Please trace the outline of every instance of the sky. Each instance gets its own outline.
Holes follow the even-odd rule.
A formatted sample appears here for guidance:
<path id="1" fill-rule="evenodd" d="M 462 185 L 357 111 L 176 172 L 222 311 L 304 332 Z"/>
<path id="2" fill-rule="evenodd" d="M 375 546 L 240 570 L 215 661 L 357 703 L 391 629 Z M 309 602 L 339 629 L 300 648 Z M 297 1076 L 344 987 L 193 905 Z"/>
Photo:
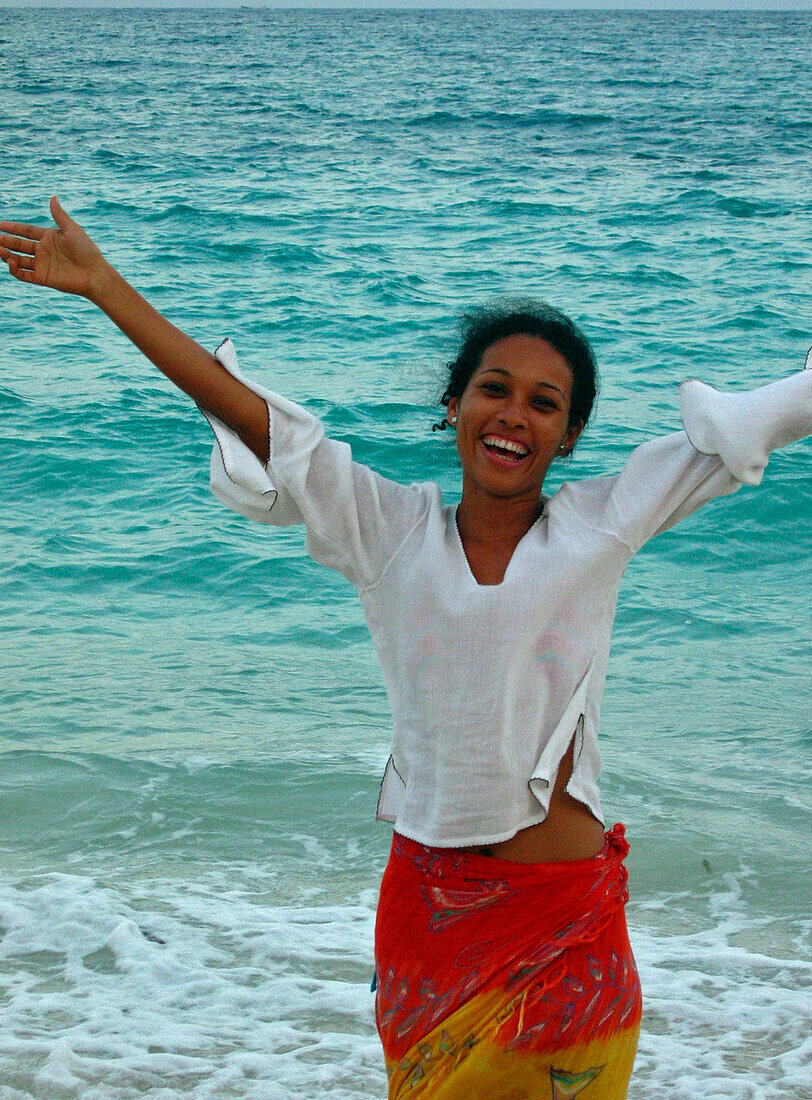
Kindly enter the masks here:
<path id="1" fill-rule="evenodd" d="M 517 8 L 547 10 L 577 9 L 590 10 L 624 9 L 635 10 L 731 10 L 746 11 L 767 10 L 812 11 L 812 0 L 247 0 L 249 6 L 276 8 L 337 8 L 341 9 L 464 8 L 513 9 Z M 148 8 L 171 7 L 237 7 L 246 5 L 246 0 L 0 0 L 0 6 L 28 8 L 69 6 L 74 7 L 143 7 Z"/>

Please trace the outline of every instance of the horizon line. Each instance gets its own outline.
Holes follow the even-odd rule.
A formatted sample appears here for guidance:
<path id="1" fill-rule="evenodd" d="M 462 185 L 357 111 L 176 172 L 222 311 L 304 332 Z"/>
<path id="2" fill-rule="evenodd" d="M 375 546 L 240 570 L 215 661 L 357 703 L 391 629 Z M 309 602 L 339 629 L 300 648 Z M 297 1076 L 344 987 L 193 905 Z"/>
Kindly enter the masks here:
<path id="1" fill-rule="evenodd" d="M 107 9 L 116 10 L 243 10 L 340 12 L 351 11 L 382 12 L 405 11 L 501 11 L 505 12 L 534 11 L 598 13 L 627 12 L 656 12 L 708 14 L 733 12 L 743 14 L 768 12 L 812 15 L 807 0 L 792 0 L 782 3 L 765 3 L 754 5 L 751 0 L 734 0 L 708 7 L 699 0 L 674 6 L 666 0 L 628 0 L 624 3 L 561 3 L 556 0 L 530 0 L 524 3 L 513 0 L 503 3 L 498 0 L 461 0 L 431 0 L 422 3 L 418 0 L 394 0 L 390 3 L 366 3 L 362 0 L 351 0 L 347 3 L 312 1 L 275 3 L 271 0 L 193 0 L 187 3 L 174 0 L 61 0 L 0 0 L 0 10 L 61 10 L 68 9 L 91 10 Z"/>

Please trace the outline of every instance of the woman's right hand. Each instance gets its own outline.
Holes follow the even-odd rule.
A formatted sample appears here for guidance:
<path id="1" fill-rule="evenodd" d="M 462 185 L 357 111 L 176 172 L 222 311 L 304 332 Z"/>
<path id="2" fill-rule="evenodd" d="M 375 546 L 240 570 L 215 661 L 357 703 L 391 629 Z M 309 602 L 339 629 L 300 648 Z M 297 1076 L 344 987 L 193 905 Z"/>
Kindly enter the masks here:
<path id="1" fill-rule="evenodd" d="M 89 236 L 65 213 L 54 196 L 49 206 L 58 228 L 51 229 L 15 222 L 0 222 L 0 259 L 8 264 L 11 275 L 21 281 L 86 297 L 104 311 L 121 330 L 168 378 L 199 405 L 235 431 L 264 465 L 269 461 L 269 415 L 266 401 L 233 376 L 207 351 L 155 310 L 104 258 Z"/>
<path id="2" fill-rule="evenodd" d="M 0 259 L 7 263 L 11 275 L 21 281 L 87 297 L 92 296 L 95 281 L 104 269 L 105 262 L 100 250 L 75 221 L 68 216 L 54 195 L 50 201 L 50 211 L 57 225 L 57 229 L 45 229 L 39 226 L 7 221 L 0 222 Z"/>

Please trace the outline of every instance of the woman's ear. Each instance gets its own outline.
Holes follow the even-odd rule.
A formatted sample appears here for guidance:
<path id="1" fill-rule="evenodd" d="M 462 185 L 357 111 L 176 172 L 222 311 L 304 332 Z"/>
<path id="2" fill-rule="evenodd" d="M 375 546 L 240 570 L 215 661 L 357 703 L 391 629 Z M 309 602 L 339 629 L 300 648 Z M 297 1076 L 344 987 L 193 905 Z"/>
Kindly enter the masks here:
<path id="1" fill-rule="evenodd" d="M 456 422 L 458 413 L 459 401 L 457 397 L 450 397 L 447 408 L 446 418 L 449 424 L 453 426 Z"/>
<path id="2" fill-rule="evenodd" d="M 572 452 L 579 437 L 584 429 L 584 425 L 583 421 L 577 421 L 574 425 L 570 426 L 564 436 L 558 450 L 562 457 L 568 457 Z"/>

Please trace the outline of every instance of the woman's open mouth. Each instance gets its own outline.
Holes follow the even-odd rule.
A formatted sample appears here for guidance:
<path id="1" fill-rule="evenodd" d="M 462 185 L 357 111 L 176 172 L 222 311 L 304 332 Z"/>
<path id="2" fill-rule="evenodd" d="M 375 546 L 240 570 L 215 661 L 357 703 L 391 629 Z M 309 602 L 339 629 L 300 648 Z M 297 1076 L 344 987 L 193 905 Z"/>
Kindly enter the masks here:
<path id="1" fill-rule="evenodd" d="M 517 442 L 495 435 L 488 435 L 480 439 L 490 460 L 503 467 L 510 468 L 520 465 L 529 454 L 529 449 Z"/>

